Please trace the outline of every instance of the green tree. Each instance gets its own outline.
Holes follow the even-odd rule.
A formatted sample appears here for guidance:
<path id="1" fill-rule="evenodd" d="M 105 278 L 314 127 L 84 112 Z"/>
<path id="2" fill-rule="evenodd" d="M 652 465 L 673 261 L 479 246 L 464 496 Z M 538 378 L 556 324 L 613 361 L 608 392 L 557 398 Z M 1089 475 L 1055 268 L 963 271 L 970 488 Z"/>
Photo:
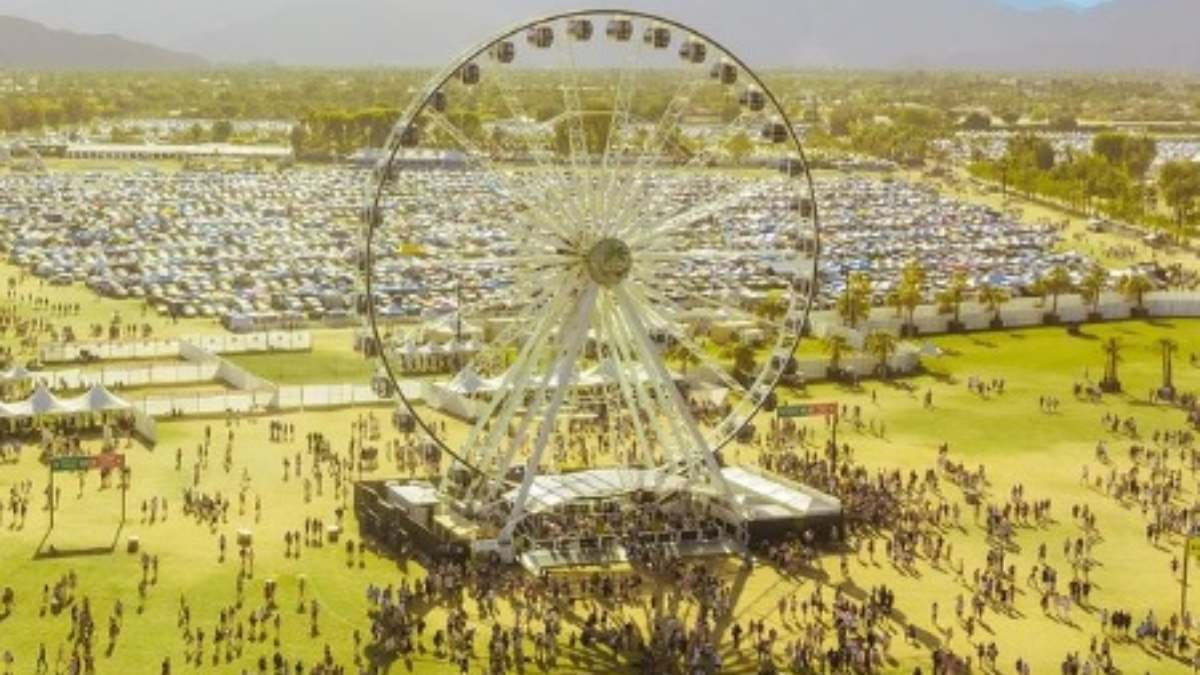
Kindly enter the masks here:
<path id="1" fill-rule="evenodd" d="M 977 111 L 973 111 L 966 116 L 960 124 L 960 127 L 965 130 L 981 131 L 990 129 L 992 125 L 991 116 Z"/>
<path id="2" fill-rule="evenodd" d="M 215 121 L 212 127 L 212 138 L 214 142 L 221 143 L 227 142 L 233 134 L 234 130 L 232 122 L 225 119 Z"/>
<path id="3" fill-rule="evenodd" d="M 1096 314 L 1099 310 L 1099 302 L 1103 293 L 1108 287 L 1108 272 L 1099 265 L 1095 265 L 1082 280 L 1079 287 L 1081 296 L 1087 304 L 1091 313 Z"/>
<path id="4" fill-rule="evenodd" d="M 867 317 L 871 308 L 872 289 L 869 277 L 865 273 L 857 272 L 850 275 L 846 287 L 837 300 L 837 312 L 847 326 L 851 328 L 856 328 L 859 322 Z"/>
<path id="5" fill-rule="evenodd" d="M 1059 265 L 1051 269 L 1042 281 L 1045 291 L 1052 299 L 1052 303 L 1051 314 L 1057 316 L 1057 309 L 1059 296 L 1069 292 L 1072 288 L 1072 282 L 1069 273 L 1065 267 Z"/>
<path id="6" fill-rule="evenodd" d="M 1131 302 L 1135 303 L 1135 307 L 1139 310 L 1144 309 L 1144 298 L 1145 294 L 1153 290 L 1155 286 L 1148 277 L 1143 274 L 1135 273 L 1127 276 L 1122 279 L 1120 283 L 1120 290 L 1126 299 Z"/>
<path id="7" fill-rule="evenodd" d="M 582 111 L 577 120 L 564 117 L 554 123 L 554 146 L 557 153 L 562 156 L 569 156 L 572 152 L 572 134 L 581 134 L 584 146 L 574 151 L 579 152 L 586 151 L 587 155 L 598 156 L 604 153 L 612 127 L 613 116 L 611 110 Z M 673 137 L 668 137 L 664 150 L 669 151 Z"/>
<path id="8" fill-rule="evenodd" d="M 985 283 L 980 286 L 978 293 L 979 302 L 983 304 L 992 315 L 992 322 L 999 322 L 1000 318 L 1000 307 L 1010 299 L 1008 290 Z"/>
<path id="9" fill-rule="evenodd" d="M 1121 387 L 1118 375 L 1118 365 L 1121 360 L 1122 342 L 1116 337 L 1110 337 L 1102 343 L 1101 347 L 1105 357 L 1105 364 L 1104 375 L 1100 385 L 1106 391 L 1119 391 Z"/>
<path id="10" fill-rule="evenodd" d="M 898 341 L 896 337 L 890 333 L 883 331 L 872 331 L 865 339 L 864 346 L 867 352 L 873 355 L 878 361 L 878 367 L 885 378 L 889 376 L 890 372 L 889 360 L 897 349 Z"/>
<path id="11" fill-rule="evenodd" d="M 850 353 L 852 349 L 848 340 L 844 335 L 834 333 L 825 337 L 822 342 L 823 349 L 829 360 L 828 367 L 829 372 L 836 377 L 840 375 L 842 362 L 843 358 Z"/>
<path id="12" fill-rule="evenodd" d="M 724 141 L 724 149 L 734 163 L 740 163 L 753 152 L 753 145 L 746 133 L 740 131 Z"/>
<path id="13" fill-rule="evenodd" d="M 959 270 L 953 273 L 949 286 L 938 294 L 938 300 L 940 307 L 953 313 L 953 322 L 958 325 L 961 321 L 961 306 L 968 296 L 969 286 L 967 274 L 963 271 Z"/>
<path id="14" fill-rule="evenodd" d="M 1186 239 L 1187 229 L 1194 217 L 1197 209 L 1197 202 L 1200 198 L 1200 163 L 1176 161 L 1163 164 L 1159 176 L 1160 191 L 1166 203 L 1174 212 L 1177 239 L 1181 243 Z"/>

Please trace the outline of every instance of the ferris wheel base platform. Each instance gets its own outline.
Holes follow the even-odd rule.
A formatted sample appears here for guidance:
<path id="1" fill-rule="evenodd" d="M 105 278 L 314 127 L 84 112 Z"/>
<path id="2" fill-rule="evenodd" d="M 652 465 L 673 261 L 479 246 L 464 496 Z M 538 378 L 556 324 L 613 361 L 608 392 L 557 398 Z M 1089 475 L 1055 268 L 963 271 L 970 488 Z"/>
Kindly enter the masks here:
<path id="1" fill-rule="evenodd" d="M 415 550 L 436 558 L 462 559 L 475 555 L 498 554 L 532 572 L 575 567 L 629 564 L 631 557 L 627 544 L 684 557 L 739 555 L 768 546 L 774 542 L 799 539 L 813 545 L 842 539 L 844 514 L 840 501 L 811 487 L 747 467 L 723 467 L 720 472 L 733 498 L 716 497 L 711 490 L 696 492 L 685 483 L 659 481 L 660 498 L 683 494 L 699 495 L 706 514 L 693 529 L 630 533 L 622 536 L 597 530 L 574 532 L 572 536 L 541 540 L 527 540 L 515 550 L 483 534 L 479 525 L 447 506 L 430 482 L 409 480 L 366 481 L 355 484 L 355 507 L 362 535 L 389 548 Z M 543 501 L 539 509 L 573 508 L 600 513 L 604 503 L 651 494 L 650 470 L 626 469 L 592 469 L 566 474 L 545 474 L 534 479 Z"/>
<path id="2" fill-rule="evenodd" d="M 622 544 L 608 548 L 583 549 L 579 548 L 552 549 L 542 548 L 524 552 L 517 557 L 518 564 L 531 574 L 536 575 L 547 572 L 586 567 L 611 567 L 631 564 L 630 552 Z M 712 541 L 684 542 L 663 544 L 664 552 L 676 557 L 689 558 L 735 556 L 743 556 L 747 553 L 743 546 L 729 539 L 719 539 Z"/>

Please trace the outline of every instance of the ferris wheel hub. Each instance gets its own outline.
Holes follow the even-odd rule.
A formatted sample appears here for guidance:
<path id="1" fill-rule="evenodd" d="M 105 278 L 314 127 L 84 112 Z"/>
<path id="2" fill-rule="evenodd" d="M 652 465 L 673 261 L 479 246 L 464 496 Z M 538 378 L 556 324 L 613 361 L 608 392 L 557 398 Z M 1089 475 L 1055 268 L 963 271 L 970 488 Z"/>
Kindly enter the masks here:
<path id="1" fill-rule="evenodd" d="M 611 237 L 600 240 L 589 249 L 585 257 L 586 267 L 590 278 L 600 286 L 609 287 L 615 286 L 625 279 L 632 267 L 632 256 L 629 246 L 620 239 Z"/>

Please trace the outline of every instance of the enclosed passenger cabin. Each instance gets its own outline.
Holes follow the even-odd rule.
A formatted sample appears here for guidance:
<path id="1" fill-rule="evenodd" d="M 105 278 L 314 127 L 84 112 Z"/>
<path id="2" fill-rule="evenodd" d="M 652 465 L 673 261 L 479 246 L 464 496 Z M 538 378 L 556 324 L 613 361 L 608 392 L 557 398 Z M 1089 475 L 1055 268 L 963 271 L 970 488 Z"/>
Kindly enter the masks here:
<path id="1" fill-rule="evenodd" d="M 515 46 L 513 42 L 508 40 L 503 40 L 495 43 L 489 48 L 489 54 L 492 59 L 503 64 L 508 64 L 513 62 L 515 58 Z"/>
<path id="2" fill-rule="evenodd" d="M 664 49 L 670 46 L 671 38 L 670 30 L 664 26 L 656 24 L 647 27 L 643 34 L 644 43 L 656 49 Z"/>
<path id="3" fill-rule="evenodd" d="M 594 30 L 592 22 L 587 19 L 571 19 L 568 23 L 568 32 L 576 41 L 583 42 L 590 40 L 593 35 Z"/>
<path id="4" fill-rule="evenodd" d="M 679 51 L 679 55 L 684 61 L 695 64 L 703 63 L 706 59 L 707 55 L 707 45 L 696 37 L 692 37 L 685 40 L 681 45 Z"/>
<path id="5" fill-rule="evenodd" d="M 469 62 L 460 67 L 457 74 L 460 81 L 465 85 L 471 86 L 479 83 L 481 75 L 481 70 L 478 64 L 473 62 Z"/>
<path id="6" fill-rule="evenodd" d="M 786 126 L 781 122 L 773 121 L 765 124 L 762 130 L 762 138 L 772 143 L 782 143 L 788 139 L 788 131 Z"/>
<path id="7" fill-rule="evenodd" d="M 754 86 L 750 86 L 743 92 L 739 98 L 739 102 L 741 106 L 751 111 L 757 112 L 765 109 L 766 99 L 765 94 L 758 88 Z"/>
<path id="8" fill-rule="evenodd" d="M 718 62 L 713 64 L 709 74 L 711 78 L 720 82 L 725 85 L 732 85 L 736 83 L 738 78 L 738 68 L 733 62 L 727 59 L 722 59 Z"/>
<path id="9" fill-rule="evenodd" d="M 610 19 L 606 27 L 606 33 L 609 39 L 621 42 L 629 41 L 632 37 L 634 28 L 631 19 L 619 17 Z"/>
<path id="10" fill-rule="evenodd" d="M 440 90 L 436 90 L 428 97 L 427 105 L 434 110 L 438 112 L 444 112 L 447 107 L 447 98 L 445 93 Z"/>
<path id="11" fill-rule="evenodd" d="M 554 36 L 552 27 L 546 25 L 532 26 L 527 30 L 526 37 L 529 44 L 540 49 L 545 49 L 553 46 Z"/>
<path id="12" fill-rule="evenodd" d="M 419 132 L 418 128 L 414 123 L 410 122 L 401 133 L 399 138 L 400 146 L 407 148 L 415 147 L 419 142 Z"/>

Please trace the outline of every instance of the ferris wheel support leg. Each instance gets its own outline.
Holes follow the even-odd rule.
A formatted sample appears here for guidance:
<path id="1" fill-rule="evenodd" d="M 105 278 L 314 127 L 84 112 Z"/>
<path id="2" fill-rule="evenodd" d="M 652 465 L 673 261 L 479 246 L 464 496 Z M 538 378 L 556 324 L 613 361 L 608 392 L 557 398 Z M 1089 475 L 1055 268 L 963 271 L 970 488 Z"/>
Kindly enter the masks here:
<path id="1" fill-rule="evenodd" d="M 661 358 L 647 357 L 648 366 L 653 369 L 653 373 L 662 383 L 670 402 L 687 434 L 692 446 L 688 455 L 688 464 L 703 464 L 713 484 L 726 499 L 732 508 L 734 504 L 733 495 L 718 466 L 714 453 L 698 428 Z M 619 287 L 614 291 L 625 316 L 626 322 L 644 354 L 652 355 L 656 354 L 635 302 L 624 287 Z"/>
<path id="2" fill-rule="evenodd" d="M 497 538 L 497 542 L 502 556 L 510 560 L 513 556 L 513 532 L 525 515 L 525 510 L 532 484 L 538 473 L 538 467 L 555 425 L 557 414 L 575 377 L 575 364 L 585 343 L 597 297 L 598 287 L 591 283 L 580 297 L 578 306 L 570 324 L 565 327 L 567 332 L 564 337 L 561 359 L 557 365 L 557 386 L 541 423 L 521 484 L 506 522 Z"/>

